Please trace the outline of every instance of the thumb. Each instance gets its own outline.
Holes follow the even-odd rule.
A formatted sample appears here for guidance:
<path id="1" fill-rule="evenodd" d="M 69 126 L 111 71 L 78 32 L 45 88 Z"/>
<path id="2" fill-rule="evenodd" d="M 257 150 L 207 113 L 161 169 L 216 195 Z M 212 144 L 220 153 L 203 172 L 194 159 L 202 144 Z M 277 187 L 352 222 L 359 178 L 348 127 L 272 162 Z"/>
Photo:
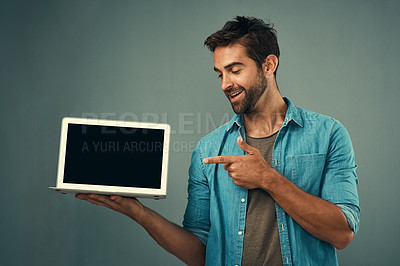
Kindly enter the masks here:
<path id="1" fill-rule="evenodd" d="M 110 198 L 111 200 L 117 202 L 119 204 L 121 204 L 124 199 L 123 198 L 123 197 L 115 195 L 111 195 Z"/>
<path id="2" fill-rule="evenodd" d="M 110 199 L 113 201 L 121 205 L 130 201 L 140 202 L 135 198 L 133 197 L 124 197 L 116 195 L 112 195 L 111 194 Z"/>
<path id="3" fill-rule="evenodd" d="M 240 135 L 237 139 L 238 146 L 244 151 L 249 154 L 253 154 L 255 149 L 255 148 L 251 146 L 244 141 Z"/>

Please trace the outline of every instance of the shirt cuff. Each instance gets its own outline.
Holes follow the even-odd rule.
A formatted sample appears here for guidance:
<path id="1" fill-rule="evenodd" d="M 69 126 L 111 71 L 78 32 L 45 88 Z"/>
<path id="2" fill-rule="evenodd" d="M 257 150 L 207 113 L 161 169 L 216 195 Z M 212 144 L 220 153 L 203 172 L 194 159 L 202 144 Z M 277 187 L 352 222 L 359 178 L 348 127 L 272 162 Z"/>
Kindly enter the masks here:
<path id="1" fill-rule="evenodd" d="M 356 234 L 357 233 L 359 229 L 360 215 L 360 211 L 358 207 L 354 205 L 350 204 L 336 204 L 343 212 L 351 229 L 353 230 L 354 234 Z"/>
<path id="2" fill-rule="evenodd" d="M 196 236 L 198 237 L 201 242 L 205 245 L 207 244 L 208 237 L 209 233 L 206 231 L 200 229 L 188 227 L 188 226 L 184 224 L 183 227 L 185 229 L 190 232 L 191 232 Z"/>

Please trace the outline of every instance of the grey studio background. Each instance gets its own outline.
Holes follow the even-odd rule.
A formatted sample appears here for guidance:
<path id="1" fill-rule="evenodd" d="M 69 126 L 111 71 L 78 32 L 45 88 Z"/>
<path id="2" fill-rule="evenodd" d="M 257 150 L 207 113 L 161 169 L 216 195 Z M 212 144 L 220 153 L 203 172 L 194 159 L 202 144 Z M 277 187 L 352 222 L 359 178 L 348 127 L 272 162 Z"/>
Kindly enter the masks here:
<path id="1" fill-rule="evenodd" d="M 166 200 L 142 200 L 143 203 L 177 224 L 181 224 L 186 202 L 187 172 L 193 147 L 201 137 L 232 116 L 231 107 L 220 89 L 211 54 L 203 45 L 204 39 L 237 14 L 270 19 L 276 26 L 282 54 L 277 79 L 281 92 L 298 106 L 335 117 L 345 125 L 352 138 L 358 164 L 359 192 L 361 203 L 361 227 L 353 242 L 338 254 L 340 265 L 397 265 L 400 216 L 398 204 L 400 200 L 398 164 L 399 63 L 399 1 L 243 1 L 239 0 L 217 1 L 2 1 L 0 5 L 0 120 L 1 228 L 0 265 L 183 265 L 180 261 L 160 248 L 137 224 L 121 214 L 77 200 L 71 195 L 61 195 L 47 189 L 55 184 L 61 119 L 65 116 L 168 122 L 173 130 L 169 168 L 168 195 Z"/>

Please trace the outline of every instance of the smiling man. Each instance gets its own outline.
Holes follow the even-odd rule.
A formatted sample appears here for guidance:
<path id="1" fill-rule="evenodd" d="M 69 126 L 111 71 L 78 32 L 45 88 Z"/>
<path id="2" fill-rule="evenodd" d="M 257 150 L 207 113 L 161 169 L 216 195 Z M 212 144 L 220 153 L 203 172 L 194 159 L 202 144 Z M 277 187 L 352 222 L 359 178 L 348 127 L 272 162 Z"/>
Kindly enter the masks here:
<path id="1" fill-rule="evenodd" d="M 188 201 L 182 228 L 168 221 L 136 200 L 114 196 L 85 195 L 80 194 L 76 197 L 122 212 L 141 224 L 160 245 L 189 265 L 272 265 L 337 265 L 336 249 L 342 249 L 350 243 L 358 229 L 360 212 L 357 191 L 356 167 L 352 145 L 346 129 L 335 119 L 296 107 L 289 99 L 282 97 L 277 86 L 276 77 L 280 54 L 275 29 L 257 18 L 237 17 L 232 21 L 227 22 L 223 28 L 207 38 L 205 45 L 214 53 L 214 69 L 221 80 L 221 88 L 229 100 L 235 113 L 231 121 L 225 124 L 200 140 L 193 153 L 189 172 Z"/>

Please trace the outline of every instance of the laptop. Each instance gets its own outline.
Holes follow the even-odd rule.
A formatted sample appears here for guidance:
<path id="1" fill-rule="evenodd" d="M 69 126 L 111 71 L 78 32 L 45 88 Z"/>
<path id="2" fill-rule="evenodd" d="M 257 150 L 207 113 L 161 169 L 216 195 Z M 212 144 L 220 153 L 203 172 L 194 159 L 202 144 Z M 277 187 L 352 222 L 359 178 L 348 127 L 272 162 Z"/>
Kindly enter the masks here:
<path id="1" fill-rule="evenodd" d="M 56 187 L 49 188 L 62 193 L 93 193 L 107 195 L 118 195 L 132 197 L 161 199 L 166 197 L 167 191 L 167 177 L 170 135 L 170 128 L 168 124 L 93 119 L 85 118 L 73 118 L 65 117 L 62 121 L 58 167 Z"/>

